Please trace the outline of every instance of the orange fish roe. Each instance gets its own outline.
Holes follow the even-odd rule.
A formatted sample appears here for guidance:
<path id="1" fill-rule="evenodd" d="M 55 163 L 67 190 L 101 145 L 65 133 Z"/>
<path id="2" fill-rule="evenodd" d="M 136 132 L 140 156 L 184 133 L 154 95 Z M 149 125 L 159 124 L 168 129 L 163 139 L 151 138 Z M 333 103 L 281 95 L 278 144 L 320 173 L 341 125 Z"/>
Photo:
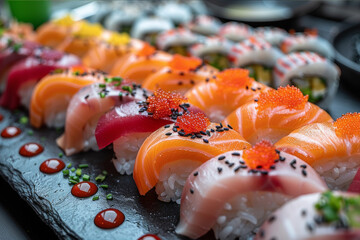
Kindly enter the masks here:
<path id="1" fill-rule="evenodd" d="M 148 102 L 147 111 L 147 112 L 152 113 L 153 118 L 158 119 L 171 116 L 172 114 L 172 109 L 176 109 L 177 110 L 179 109 L 179 105 L 186 101 L 186 98 L 181 95 L 181 94 L 173 92 L 168 92 L 161 89 L 157 89 L 153 96 L 148 97 L 147 102 Z"/>
<path id="2" fill-rule="evenodd" d="M 249 71 L 245 69 L 239 69 L 241 68 L 235 69 L 236 68 L 232 69 L 228 69 L 221 72 L 216 75 L 216 78 L 217 82 L 225 87 L 236 88 L 243 88 L 249 85 L 250 85 L 253 80 L 253 79 L 249 77 Z"/>
<path id="3" fill-rule="evenodd" d="M 360 134 L 360 113 L 349 113 L 342 115 L 342 117 L 338 118 L 333 124 L 335 128 L 335 132 L 337 136 L 341 136 L 343 137 L 348 136 L 350 137 L 355 136 L 359 136 Z"/>
<path id="4" fill-rule="evenodd" d="M 82 74 L 86 72 L 86 70 L 84 66 L 80 65 L 75 65 L 77 66 L 73 66 L 70 68 L 70 72 L 74 74 Z"/>
<path id="5" fill-rule="evenodd" d="M 188 112 L 183 115 L 177 118 L 176 124 L 175 125 L 179 127 L 179 129 L 183 130 L 185 134 L 196 133 L 200 133 L 198 132 L 203 131 L 205 132 L 210 123 L 209 119 L 202 113 L 198 113 Z"/>
<path id="6" fill-rule="evenodd" d="M 269 170 L 272 165 L 274 165 L 275 161 L 275 160 L 279 159 L 279 155 L 276 151 L 275 147 L 268 141 L 263 140 L 263 141 L 258 142 L 256 145 L 249 149 L 245 150 L 243 154 L 243 158 L 247 165 L 250 169 L 258 169 L 258 168 L 262 169 Z"/>
<path id="7" fill-rule="evenodd" d="M 142 56 L 147 57 L 155 53 L 156 49 L 148 43 L 144 43 L 144 44 L 141 50 L 140 49 L 137 53 L 138 56 Z"/>
<path id="8" fill-rule="evenodd" d="M 175 70 L 182 71 L 189 71 L 194 70 L 202 64 L 202 60 L 198 58 L 194 57 L 185 57 L 178 54 L 175 54 L 169 64 L 170 67 Z"/>
<path id="9" fill-rule="evenodd" d="M 271 90 L 260 94 L 258 101 L 257 109 L 259 110 L 263 110 L 267 108 L 275 107 L 280 106 L 284 106 L 289 109 L 300 109 L 304 108 L 308 100 L 308 95 L 304 96 L 301 91 L 297 88 L 293 86 L 288 86 L 284 87 L 280 87 L 276 90 Z"/>

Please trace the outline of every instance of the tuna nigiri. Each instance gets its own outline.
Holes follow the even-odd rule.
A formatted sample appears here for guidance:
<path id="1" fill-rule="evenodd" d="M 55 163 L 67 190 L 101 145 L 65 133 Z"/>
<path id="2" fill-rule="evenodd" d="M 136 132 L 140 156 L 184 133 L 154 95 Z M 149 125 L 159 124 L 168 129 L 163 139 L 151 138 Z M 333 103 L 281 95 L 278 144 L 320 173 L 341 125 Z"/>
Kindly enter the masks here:
<path id="1" fill-rule="evenodd" d="M 317 106 L 308 102 L 308 96 L 304 96 L 298 88 L 289 86 L 285 87 L 281 87 L 277 90 L 272 89 L 266 92 L 260 93 L 259 98 L 240 107 L 228 116 L 224 121 L 224 125 L 229 124 L 237 131 L 248 141 L 253 144 L 262 139 L 266 139 L 273 143 L 274 143 L 294 130 L 308 124 L 318 122 L 329 122 L 333 120 L 328 113 Z"/>
<path id="2" fill-rule="evenodd" d="M 193 87 L 196 83 L 204 82 L 214 76 L 217 71 L 216 69 L 208 65 L 204 65 L 201 59 L 194 57 L 186 57 L 176 54 L 175 54 L 172 59 L 169 63 L 169 66 L 164 67 L 156 72 L 147 77 L 141 86 L 150 90 L 155 90 L 159 88 L 169 91 L 177 91 L 184 94 L 188 90 Z"/>
<path id="3" fill-rule="evenodd" d="M 177 118 L 177 122 L 159 129 L 148 137 L 142 145 L 136 158 L 133 176 L 140 194 L 144 195 L 155 186 L 159 199 L 166 202 L 173 201 L 180 203 L 180 198 L 183 186 L 187 177 L 194 169 L 213 157 L 227 151 L 234 149 L 244 149 L 251 146 L 236 131 L 211 122 L 200 113 L 196 114 L 186 114 Z"/>
<path id="4" fill-rule="evenodd" d="M 196 239 L 213 229 L 217 239 L 248 239 L 252 234 L 274 210 L 291 199 L 300 195 L 325 191 L 326 185 L 313 169 L 300 159 L 286 153 L 277 151 L 268 141 L 261 141 L 251 148 L 243 151 L 230 151 L 211 159 L 192 172 L 186 182 L 181 199 L 180 221 L 176 229 L 177 233 L 188 237 L 192 239 Z"/>
<path id="5" fill-rule="evenodd" d="M 260 83 L 249 77 L 249 71 L 244 69 L 228 69 L 216 74 L 216 79 L 211 79 L 207 82 L 199 83 L 187 92 L 185 96 L 189 99 L 189 103 L 200 108 L 209 117 L 212 122 L 221 122 L 227 116 L 236 109 L 249 101 L 257 98 L 261 92 L 266 91 L 270 88 Z"/>
<path id="6" fill-rule="evenodd" d="M 30 105 L 30 121 L 31 125 L 37 128 L 41 127 L 44 123 L 49 127 L 60 127 L 64 126 L 65 122 L 66 109 L 73 95 L 84 86 L 97 82 L 104 82 L 105 75 L 101 72 L 79 66 L 64 70 L 56 71 L 43 78 L 36 86 L 33 92 Z"/>
<path id="7" fill-rule="evenodd" d="M 293 131 L 287 136 L 283 138 L 276 143 L 277 148 L 301 158 L 313 167 L 325 180 L 331 189 L 347 190 L 355 175 L 360 165 L 360 113 L 348 113 L 332 123 L 316 123 L 302 127 Z"/>

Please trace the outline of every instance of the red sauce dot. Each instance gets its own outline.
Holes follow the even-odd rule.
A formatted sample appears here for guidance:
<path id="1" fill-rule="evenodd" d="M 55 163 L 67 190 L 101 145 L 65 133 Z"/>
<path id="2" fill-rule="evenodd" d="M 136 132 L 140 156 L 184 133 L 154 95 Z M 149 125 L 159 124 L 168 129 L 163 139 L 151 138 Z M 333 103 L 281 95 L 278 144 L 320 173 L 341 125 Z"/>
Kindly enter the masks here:
<path id="1" fill-rule="evenodd" d="M 185 134 L 196 133 L 200 132 L 201 131 L 206 131 L 207 127 L 211 124 L 208 118 L 202 113 L 197 113 L 189 112 L 177 118 L 177 120 L 175 124 L 177 126 L 185 132 Z"/>
<path id="2" fill-rule="evenodd" d="M 19 153 L 21 155 L 27 157 L 32 157 L 37 155 L 43 152 L 44 149 L 40 144 L 36 143 L 27 143 L 20 148 Z"/>
<path id="3" fill-rule="evenodd" d="M 0 121 L 4 120 L 3 119 L 3 115 L 0 114 Z"/>
<path id="4" fill-rule="evenodd" d="M 337 136 L 349 137 L 356 136 L 360 135 L 360 127 L 359 129 L 360 123 L 360 113 L 349 113 L 345 114 L 336 120 L 333 124 L 335 128 L 335 132 Z"/>
<path id="5" fill-rule="evenodd" d="M 156 235 L 152 234 L 148 234 L 144 235 L 137 239 L 140 240 L 161 240 L 161 238 Z"/>
<path id="6" fill-rule="evenodd" d="M 47 174 L 51 174 L 56 173 L 60 171 L 65 168 L 65 164 L 62 160 L 54 158 L 55 159 L 49 159 L 44 161 L 40 166 L 40 171 Z"/>
<path id="7" fill-rule="evenodd" d="M 98 187 L 93 183 L 91 182 L 86 181 L 75 184 L 74 186 L 73 186 L 71 191 L 72 195 L 76 197 L 83 198 L 89 197 L 93 195 L 98 191 Z"/>
<path id="8" fill-rule="evenodd" d="M 6 138 L 11 138 L 17 136 L 21 133 L 21 130 L 17 127 L 9 126 L 4 129 L 3 130 L 1 133 L 1 137 Z"/>
<path id="9" fill-rule="evenodd" d="M 170 67 L 175 70 L 182 71 L 187 71 L 194 70 L 202 64 L 202 60 L 198 58 L 194 57 L 185 57 L 178 54 L 175 54 L 169 64 Z"/>
<path id="10" fill-rule="evenodd" d="M 266 141 L 261 141 L 251 148 L 244 151 L 243 158 L 247 165 L 250 169 L 259 169 L 259 165 L 261 170 L 262 169 L 269 170 L 272 165 L 274 165 L 276 159 L 279 159 L 279 154 L 277 153 L 275 148 L 270 142 Z"/>
<path id="11" fill-rule="evenodd" d="M 124 214 L 120 211 L 116 209 L 112 208 L 108 208 L 110 209 L 106 209 L 100 212 L 95 216 L 94 221 L 95 225 L 99 227 L 99 228 L 108 229 L 114 228 L 119 226 L 124 222 L 125 218 Z"/>

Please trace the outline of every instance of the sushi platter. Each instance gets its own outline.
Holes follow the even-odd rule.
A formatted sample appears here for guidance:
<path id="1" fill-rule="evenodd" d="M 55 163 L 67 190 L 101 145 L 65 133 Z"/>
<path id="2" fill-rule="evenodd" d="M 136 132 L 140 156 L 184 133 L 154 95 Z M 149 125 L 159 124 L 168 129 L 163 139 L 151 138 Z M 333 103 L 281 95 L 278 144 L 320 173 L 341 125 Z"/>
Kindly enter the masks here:
<path id="1" fill-rule="evenodd" d="M 302 240 L 331 235 L 340 239 L 360 239 L 360 139 L 360 112 L 358 96 L 348 97 L 346 86 L 340 84 L 341 71 L 334 61 L 337 51 L 328 40 L 319 36 L 315 28 L 297 32 L 274 27 L 252 27 L 244 23 L 234 22 L 223 23 L 218 19 L 205 13 L 199 5 L 170 2 L 160 4 L 154 8 L 144 3 L 141 11 L 136 1 L 121 9 L 122 15 L 113 10 L 119 3 L 103 3 L 94 16 L 79 20 L 76 14 L 59 15 L 34 30 L 30 24 L 11 22 L 0 30 L 0 174 L 19 195 L 28 202 L 44 222 L 51 227 L 60 239 L 132 239 L 136 240 L 187 239 L 293 239 L 293 230 Z M 301 206 L 289 214 L 294 205 Z"/>

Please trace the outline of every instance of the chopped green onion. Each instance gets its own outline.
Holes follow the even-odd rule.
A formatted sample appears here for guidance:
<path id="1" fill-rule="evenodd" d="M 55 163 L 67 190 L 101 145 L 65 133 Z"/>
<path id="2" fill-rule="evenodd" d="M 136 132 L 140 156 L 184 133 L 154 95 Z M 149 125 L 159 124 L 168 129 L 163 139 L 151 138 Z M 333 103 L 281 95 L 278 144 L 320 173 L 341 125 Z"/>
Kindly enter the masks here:
<path id="1" fill-rule="evenodd" d="M 106 176 L 101 174 L 99 175 L 95 178 L 95 181 L 99 182 L 103 182 L 105 180 Z"/>
<path id="2" fill-rule="evenodd" d="M 28 117 L 24 116 L 22 116 L 19 121 L 21 124 L 27 124 L 28 122 Z"/>
<path id="3" fill-rule="evenodd" d="M 105 82 L 110 83 L 112 82 L 112 78 L 105 77 Z"/>
<path id="4" fill-rule="evenodd" d="M 107 194 L 106 197 L 107 200 L 112 200 L 113 198 L 112 194 Z"/>
<path id="5" fill-rule="evenodd" d="M 70 179 L 69 178 L 69 182 L 70 186 L 72 184 L 77 184 L 78 182 L 74 180 Z"/>
<path id="6" fill-rule="evenodd" d="M 31 130 L 28 130 L 27 134 L 30 136 L 31 136 L 35 133 Z"/>
<path id="7" fill-rule="evenodd" d="M 77 171 L 76 170 L 73 166 L 70 171 L 73 172 Z"/>
<path id="8" fill-rule="evenodd" d="M 106 176 L 108 173 L 105 169 L 104 171 L 103 169 L 102 174 Z"/>
<path id="9" fill-rule="evenodd" d="M 58 155 L 61 159 L 63 157 L 63 153 L 59 153 Z"/>
<path id="10" fill-rule="evenodd" d="M 23 44 L 17 43 L 13 45 L 13 51 L 16 53 L 19 51 L 22 46 L 22 45 Z"/>
<path id="11" fill-rule="evenodd" d="M 88 164 L 79 164 L 79 168 L 88 168 L 89 167 Z"/>
<path id="12" fill-rule="evenodd" d="M 108 189 L 108 185 L 104 184 L 105 185 L 100 185 L 100 187 L 104 189 Z"/>
<path id="13" fill-rule="evenodd" d="M 72 167 L 72 163 L 69 163 L 67 166 L 67 168 L 71 168 Z"/>
<path id="14" fill-rule="evenodd" d="M 82 174 L 82 170 L 79 168 L 78 168 L 75 173 L 76 175 L 80 177 Z"/>
<path id="15" fill-rule="evenodd" d="M 101 98 L 105 98 L 106 95 L 105 92 L 101 92 L 99 93 L 100 97 Z"/>
<path id="16" fill-rule="evenodd" d="M 79 71 L 75 71 L 73 74 L 73 75 L 78 76 L 80 75 L 80 72 Z"/>
<path id="17" fill-rule="evenodd" d="M 94 201 L 99 200 L 99 196 L 95 196 L 91 199 Z"/>
<path id="18" fill-rule="evenodd" d="M 67 169 L 63 170 L 62 172 L 64 176 L 68 176 L 69 174 L 69 170 Z"/>
<path id="19" fill-rule="evenodd" d="M 132 87 L 130 86 L 123 86 L 122 89 L 131 93 L 132 93 Z"/>
<path id="20" fill-rule="evenodd" d="M 86 174 L 85 173 L 82 177 L 83 180 L 85 181 L 89 181 L 90 180 L 90 176 Z"/>
<path id="21" fill-rule="evenodd" d="M 113 76 L 112 81 L 122 82 L 123 80 L 123 78 L 119 77 L 114 77 Z"/>
<path id="22" fill-rule="evenodd" d="M 99 84 L 99 87 L 102 88 L 106 88 L 106 84 Z"/>
<path id="23" fill-rule="evenodd" d="M 65 71 L 62 69 L 56 69 L 52 72 L 55 73 L 63 73 Z"/>
<path id="24" fill-rule="evenodd" d="M 70 176 L 70 179 L 75 181 L 79 182 L 79 177 L 77 176 Z"/>
<path id="25" fill-rule="evenodd" d="M 117 87 L 121 85 L 121 83 L 119 82 L 113 85 L 116 87 Z"/>

